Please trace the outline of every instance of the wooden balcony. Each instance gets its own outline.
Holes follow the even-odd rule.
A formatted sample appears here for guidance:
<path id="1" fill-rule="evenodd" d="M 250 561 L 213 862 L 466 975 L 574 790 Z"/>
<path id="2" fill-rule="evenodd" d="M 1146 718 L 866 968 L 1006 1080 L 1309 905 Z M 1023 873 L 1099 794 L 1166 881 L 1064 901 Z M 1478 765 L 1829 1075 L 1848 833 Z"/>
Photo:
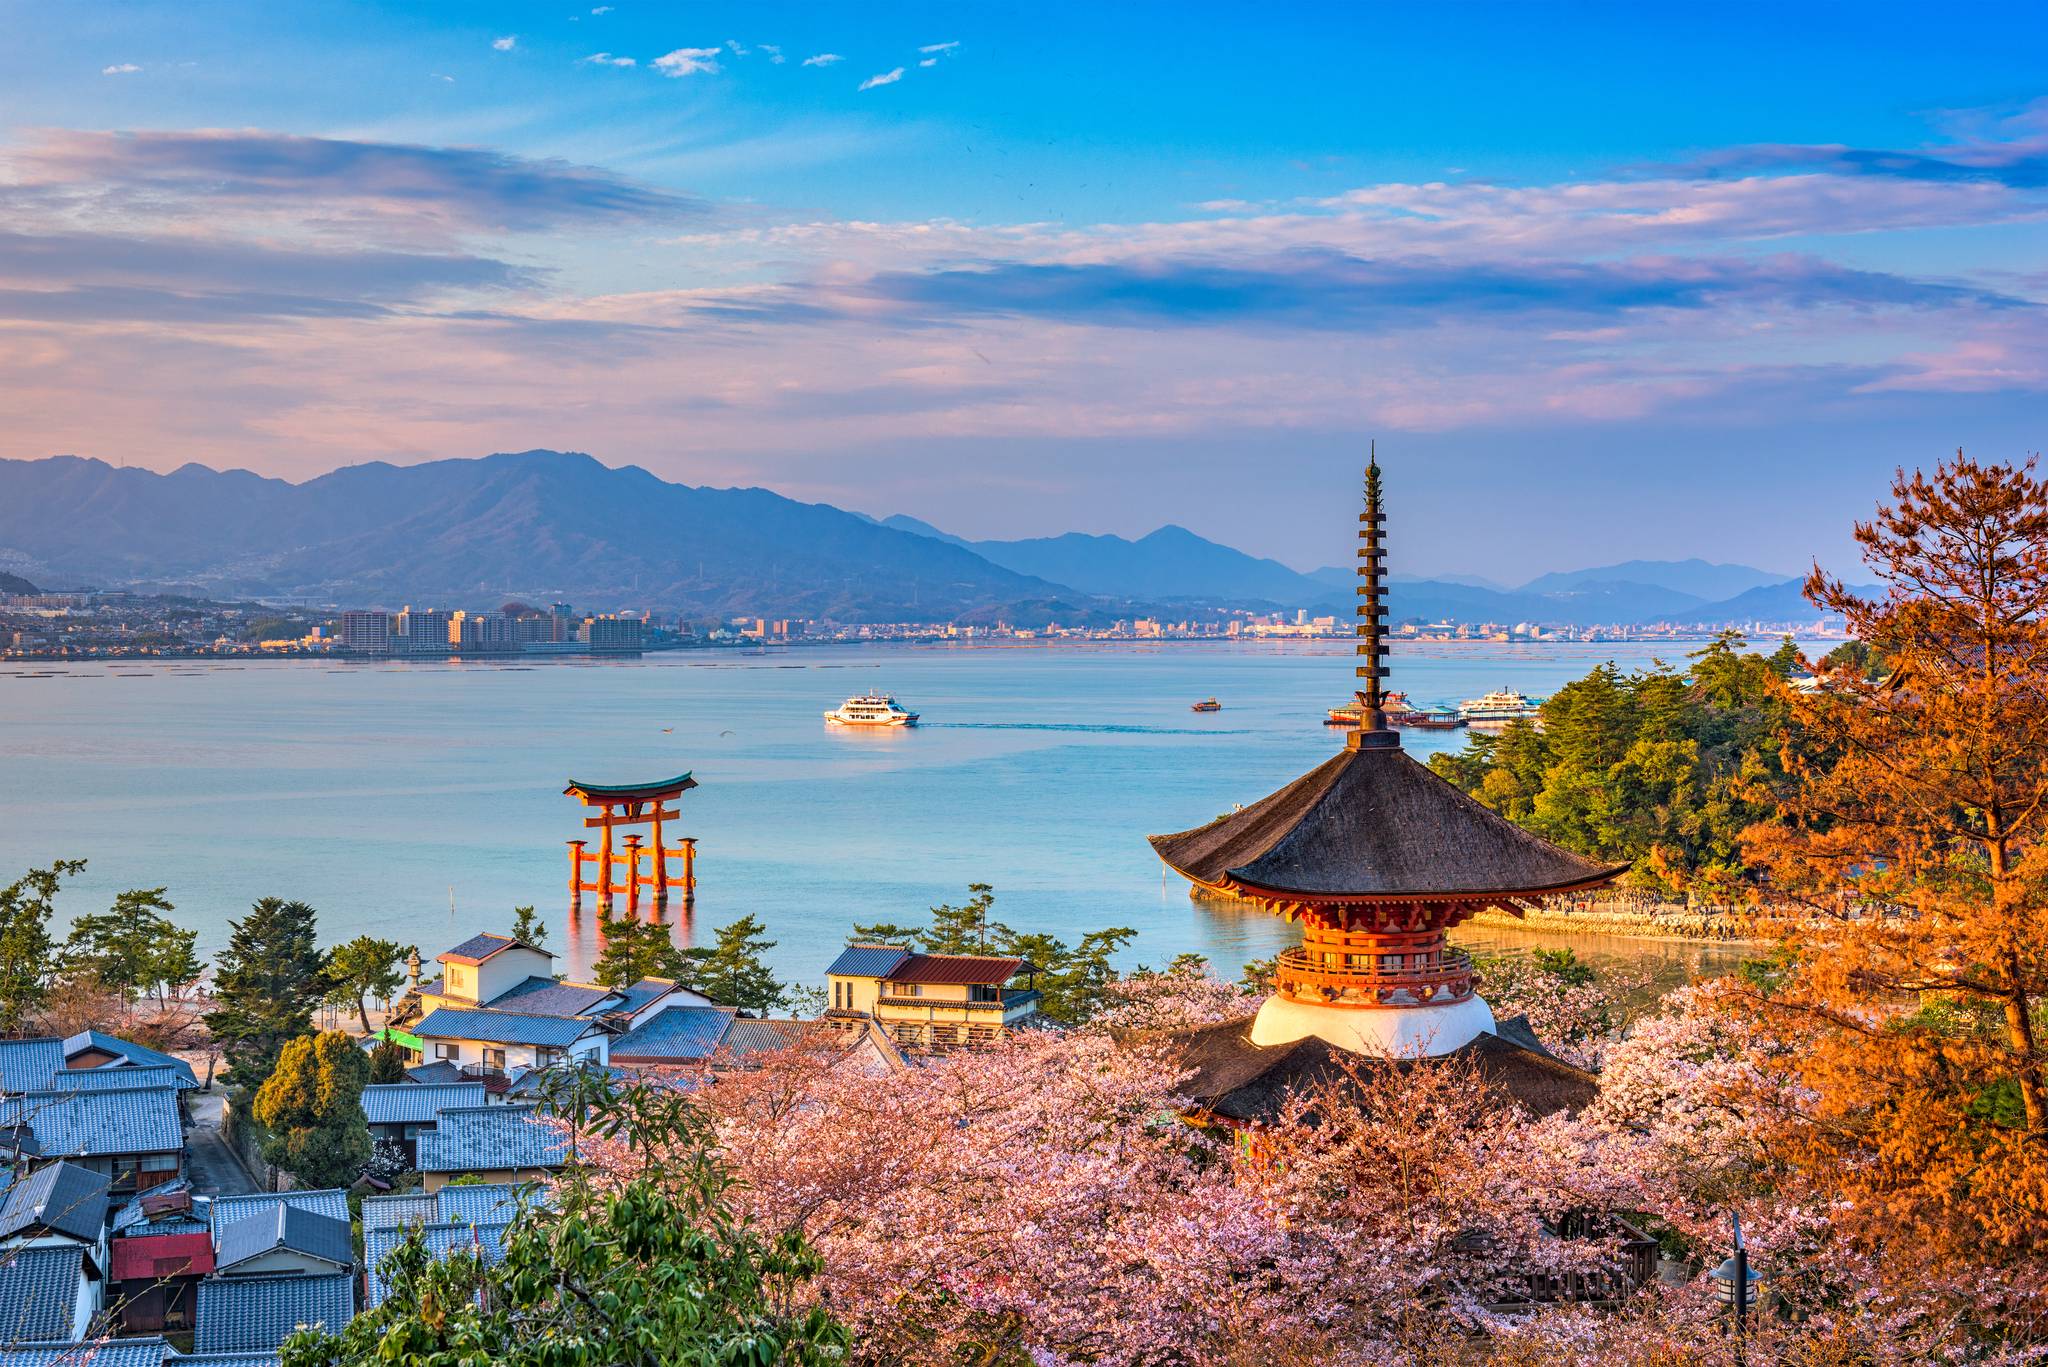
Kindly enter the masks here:
<path id="1" fill-rule="evenodd" d="M 1476 989 L 1472 959 L 1464 951 L 1446 948 L 1425 953 L 1381 953 L 1363 951 L 1334 956 L 1295 947 L 1278 954 L 1273 975 L 1277 992 L 1310 1004 L 1368 1007 L 1391 1007 L 1448 1004 L 1468 999 Z"/>

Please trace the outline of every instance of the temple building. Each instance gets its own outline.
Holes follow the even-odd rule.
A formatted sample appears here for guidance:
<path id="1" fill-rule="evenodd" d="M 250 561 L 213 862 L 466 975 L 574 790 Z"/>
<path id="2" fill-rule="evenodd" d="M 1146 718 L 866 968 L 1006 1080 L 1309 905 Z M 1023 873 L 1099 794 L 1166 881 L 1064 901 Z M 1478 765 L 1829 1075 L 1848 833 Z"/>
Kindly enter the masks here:
<path id="1" fill-rule="evenodd" d="M 1162 860 L 1201 892 L 1240 899 L 1302 924 L 1303 943 L 1276 958 L 1273 991 L 1251 1018 L 1186 1033 L 1184 1061 L 1195 1071 L 1188 1091 L 1206 1109 L 1226 1120 L 1254 1120 L 1272 1111 L 1289 1091 L 1340 1075 L 1343 1054 L 1399 1060 L 1469 1052 L 1507 1091 L 1539 1111 L 1574 1108 L 1592 1095 L 1591 1077 L 1549 1055 L 1520 1019 L 1499 1023 L 1480 994 L 1471 958 L 1447 943 L 1446 931 L 1485 907 L 1521 914 L 1523 900 L 1603 885 L 1626 870 L 1589 861 L 1523 830 L 1440 778 L 1405 753 L 1386 716 L 1381 476 L 1375 459 L 1368 469 L 1358 555 L 1359 721 L 1339 754 L 1273 794 L 1203 826 L 1150 840 Z"/>

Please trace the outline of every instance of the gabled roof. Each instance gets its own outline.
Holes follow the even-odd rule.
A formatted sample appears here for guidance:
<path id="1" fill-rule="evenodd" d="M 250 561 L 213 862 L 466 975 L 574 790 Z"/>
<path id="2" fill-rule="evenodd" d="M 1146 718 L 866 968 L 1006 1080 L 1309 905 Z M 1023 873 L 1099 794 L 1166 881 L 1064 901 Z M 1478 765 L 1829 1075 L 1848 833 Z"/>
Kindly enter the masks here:
<path id="1" fill-rule="evenodd" d="M 56 1092 L 84 1092 L 126 1090 L 145 1087 L 166 1087 L 179 1090 L 189 1087 L 188 1075 L 169 1065 L 136 1065 L 121 1064 L 91 1069 L 64 1069 L 55 1074 L 45 1090 Z"/>
<path id="2" fill-rule="evenodd" d="M 430 1257 L 443 1261 L 456 1251 L 479 1254 L 487 1266 L 503 1261 L 504 1238 L 509 1226 L 503 1223 L 476 1224 L 463 1222 L 426 1224 L 420 1227 L 420 1234 Z M 365 1310 L 374 1309 L 389 1295 L 390 1283 L 382 1273 L 384 1262 L 410 1235 L 410 1229 L 381 1228 L 365 1230 L 365 1261 L 368 1272 L 365 1282 Z"/>
<path id="3" fill-rule="evenodd" d="M 569 1156 L 569 1139 L 560 1128 L 539 1118 L 532 1106 L 492 1105 L 487 1107 L 443 1110 L 435 1131 L 419 1136 L 417 1166 L 421 1172 L 453 1173 L 547 1169 L 565 1166 Z"/>
<path id="4" fill-rule="evenodd" d="M 825 971 L 827 975 L 882 978 L 899 964 L 912 955 L 910 951 L 900 946 L 857 943 L 846 947 Z"/>
<path id="5" fill-rule="evenodd" d="M 375 1229 L 400 1228 L 414 1224 L 431 1222 L 438 1218 L 438 1205 L 435 1195 L 421 1191 L 382 1196 L 366 1196 L 361 1202 L 361 1222 L 366 1234 Z"/>
<path id="6" fill-rule="evenodd" d="M 405 1074 L 409 1083 L 428 1085 L 460 1082 L 465 1079 L 460 1064 L 446 1060 L 436 1060 L 406 1069 Z"/>
<path id="7" fill-rule="evenodd" d="M 338 1333 L 354 1316 L 354 1277 L 348 1273 L 242 1277 L 207 1277 L 197 1284 L 195 1348 L 201 1353 L 274 1351 L 299 1327 L 321 1326 Z"/>
<path id="8" fill-rule="evenodd" d="M 197 1088 L 198 1081 L 190 1064 L 174 1055 L 95 1030 L 85 1030 L 63 1040 L 63 1056 L 68 1060 L 88 1050 L 116 1055 L 137 1066 L 166 1066 L 176 1069 L 182 1078 L 181 1088 Z"/>
<path id="9" fill-rule="evenodd" d="M 0 1367 L 161 1367 L 173 1363 L 186 1367 L 219 1367 L 175 1355 L 167 1341 L 159 1337 L 142 1339 L 113 1338 L 65 1342 L 26 1344 L 0 1348 Z"/>
<path id="10" fill-rule="evenodd" d="M 64 1050 L 62 1041 L 54 1037 L 0 1041 L 0 1092 L 16 1093 L 43 1089 L 56 1072 L 64 1068 Z"/>
<path id="11" fill-rule="evenodd" d="M 484 1004 L 484 1009 L 515 1012 L 528 1015 L 572 1017 L 592 1016 L 618 997 L 610 988 L 594 985 L 559 982 L 550 977 L 530 976 L 526 980 Z"/>
<path id="12" fill-rule="evenodd" d="M 212 1230 L 217 1247 L 223 1232 L 233 1225 L 278 1205 L 284 1205 L 322 1215 L 346 1224 L 349 1219 L 346 1190 L 341 1189 L 305 1189 L 286 1192 L 213 1197 L 211 1204 Z"/>
<path id="13" fill-rule="evenodd" d="M 633 1015 L 678 990 L 674 982 L 666 979 L 646 978 L 618 991 L 618 1002 L 605 1007 L 605 1015 Z M 690 993 L 693 998 L 697 995 Z"/>
<path id="14" fill-rule="evenodd" d="M 617 1062 L 676 1063 L 705 1059 L 716 1051 L 737 1014 L 733 1007 L 678 1005 L 666 1007 L 611 1043 L 609 1056 Z"/>
<path id="15" fill-rule="evenodd" d="M 66 1340 L 74 1333 L 74 1314 L 82 1282 L 86 1250 L 79 1244 L 27 1246 L 9 1251 L 0 1262 L 0 1343 L 33 1343 Z"/>
<path id="16" fill-rule="evenodd" d="M 497 954 L 515 947 L 522 948 L 553 958 L 551 952 L 513 937 L 491 933 L 479 933 L 437 956 L 437 962 L 475 965 L 480 964 Z"/>
<path id="17" fill-rule="evenodd" d="M 366 1085 L 360 1101 L 367 1123 L 373 1125 L 432 1123 L 442 1111 L 451 1107 L 477 1107 L 487 1104 L 487 1091 L 480 1081 L 448 1084 L 399 1083 Z"/>
<path id="18" fill-rule="evenodd" d="M 1030 966 L 1023 959 L 1015 957 L 912 954 L 886 974 L 887 982 L 958 985 L 1000 985 Z"/>
<path id="19" fill-rule="evenodd" d="M 1427 769 L 1396 746 L 1350 746 L 1314 770 L 1252 805 L 1191 830 L 1149 838 L 1160 859 L 1195 884 L 1229 890 L 1335 900 L 1475 900 L 1562 891 L 1605 883 L 1627 870 L 1574 855 L 1513 824 Z"/>
<path id="20" fill-rule="evenodd" d="M 348 1221 L 280 1203 L 267 1210 L 258 1211 L 215 1231 L 216 1269 L 226 1273 L 241 1264 L 279 1250 L 291 1251 L 348 1270 L 355 1260 Z"/>
<path id="21" fill-rule="evenodd" d="M 35 1171 L 10 1183 L 0 1202 L 0 1239 L 10 1238 L 27 1230 L 42 1228 L 91 1244 L 96 1243 L 105 1223 L 110 1178 L 64 1161 L 41 1166 Z"/>
<path id="22" fill-rule="evenodd" d="M 114 1239 L 111 1246 L 112 1279 L 116 1281 L 156 1280 L 167 1277 L 204 1275 L 214 1269 L 216 1260 L 210 1237 L 203 1231 L 171 1234 L 153 1234 Z"/>
<path id="23" fill-rule="evenodd" d="M 576 1017 L 538 1016 L 476 1008 L 439 1007 L 413 1028 L 413 1033 L 423 1038 L 470 1040 L 496 1044 L 517 1044 L 547 1047 L 566 1047 L 598 1027 L 592 1021 Z"/>
<path id="24" fill-rule="evenodd" d="M 776 1051 L 801 1043 L 818 1027 L 815 1022 L 786 1019 L 733 1019 L 721 1043 L 722 1048 L 736 1058 Z"/>
<path id="25" fill-rule="evenodd" d="M 0 1127 L 27 1125 L 43 1157 L 81 1157 L 182 1151 L 184 1141 L 175 1092 L 170 1086 L 97 1092 L 41 1091 L 0 1098 Z"/>

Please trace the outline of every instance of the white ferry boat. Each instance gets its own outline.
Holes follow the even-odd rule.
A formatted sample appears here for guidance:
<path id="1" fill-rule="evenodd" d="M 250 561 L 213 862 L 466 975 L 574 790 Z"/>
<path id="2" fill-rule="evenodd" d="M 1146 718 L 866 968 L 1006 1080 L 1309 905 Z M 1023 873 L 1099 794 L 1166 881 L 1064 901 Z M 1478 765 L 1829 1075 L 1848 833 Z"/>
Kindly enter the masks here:
<path id="1" fill-rule="evenodd" d="M 892 696 L 872 693 L 849 698 L 837 708 L 823 712 L 827 724 L 860 727 L 912 727 L 918 722 L 918 714 L 903 709 Z"/>
<path id="2" fill-rule="evenodd" d="M 1505 723 L 1517 720 L 1536 718 L 1539 714 L 1542 701 L 1510 690 L 1501 689 L 1490 692 L 1479 698 L 1467 700 L 1460 704 L 1459 713 L 1466 722 L 1474 724 Z"/>

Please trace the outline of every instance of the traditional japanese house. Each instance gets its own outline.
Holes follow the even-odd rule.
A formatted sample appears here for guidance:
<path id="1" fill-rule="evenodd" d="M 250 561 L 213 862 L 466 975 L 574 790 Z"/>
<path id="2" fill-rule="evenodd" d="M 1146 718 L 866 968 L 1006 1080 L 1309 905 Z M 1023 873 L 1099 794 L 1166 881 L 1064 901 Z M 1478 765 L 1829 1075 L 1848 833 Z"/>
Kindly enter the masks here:
<path id="1" fill-rule="evenodd" d="M 1041 997 L 1035 986 L 1037 968 L 1019 957 L 923 954 L 889 944 L 857 943 L 846 948 L 827 969 L 829 1004 L 827 1018 L 851 1024 L 870 1019 L 903 1048 L 940 1050 L 991 1041 L 1037 1015 Z"/>
<path id="2" fill-rule="evenodd" d="M 1549 1055 L 1521 1021 L 1498 1022 L 1482 998 L 1470 956 L 1448 945 L 1445 932 L 1483 908 L 1522 913 L 1521 900 L 1602 885 L 1626 870 L 1583 858 L 1527 832 L 1475 801 L 1407 755 L 1386 719 L 1381 476 L 1375 461 L 1368 471 L 1360 534 L 1357 644 L 1360 720 L 1337 755 L 1281 790 L 1199 827 L 1150 840 L 1162 860 L 1200 892 L 1244 901 L 1301 924 L 1303 943 L 1277 956 L 1273 990 L 1253 1017 L 1186 1033 L 1181 1039 L 1193 1076 L 1184 1088 L 1211 1116 L 1234 1123 L 1268 1117 L 1291 1091 L 1343 1076 L 1345 1058 L 1403 1059 L 1464 1053 L 1501 1086 L 1539 1112 L 1573 1108 L 1591 1098 L 1592 1078 Z"/>

